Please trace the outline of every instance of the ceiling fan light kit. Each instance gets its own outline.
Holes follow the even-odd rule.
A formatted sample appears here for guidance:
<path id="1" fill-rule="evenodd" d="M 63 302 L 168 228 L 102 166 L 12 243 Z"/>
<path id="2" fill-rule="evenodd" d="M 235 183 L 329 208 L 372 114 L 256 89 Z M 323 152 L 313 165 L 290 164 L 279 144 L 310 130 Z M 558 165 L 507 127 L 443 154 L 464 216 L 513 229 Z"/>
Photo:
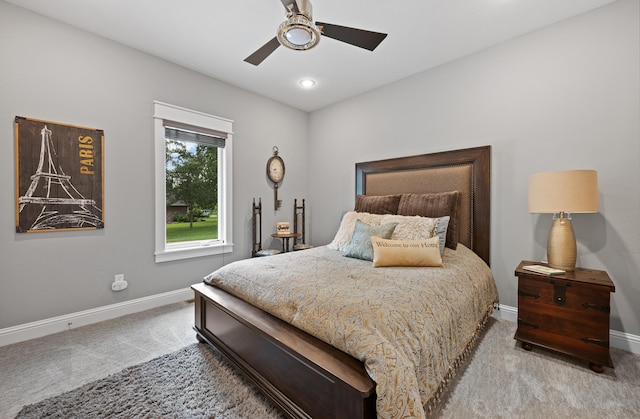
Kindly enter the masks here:
<path id="1" fill-rule="evenodd" d="M 305 15 L 290 15 L 280 26 L 278 30 L 277 38 L 281 45 L 294 50 L 307 50 L 312 48 L 318 44 L 321 32 L 319 28 L 309 19 Z"/>
<path id="2" fill-rule="evenodd" d="M 278 28 L 277 35 L 244 60 L 244 61 L 257 66 L 281 45 L 293 50 L 306 51 L 316 46 L 319 42 L 321 35 L 365 49 L 372 51 L 386 38 L 387 34 L 326 23 L 314 22 L 312 16 L 312 6 L 309 0 L 281 0 L 287 14 L 286 19 Z"/>

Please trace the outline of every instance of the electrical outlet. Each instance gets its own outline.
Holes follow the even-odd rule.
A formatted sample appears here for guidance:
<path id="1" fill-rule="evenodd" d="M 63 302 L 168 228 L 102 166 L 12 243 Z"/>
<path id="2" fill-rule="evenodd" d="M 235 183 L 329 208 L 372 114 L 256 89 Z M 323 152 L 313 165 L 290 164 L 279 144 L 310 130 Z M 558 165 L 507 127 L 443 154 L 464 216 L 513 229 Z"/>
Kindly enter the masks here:
<path id="1" fill-rule="evenodd" d="M 111 287 L 113 291 L 120 291 L 125 289 L 129 286 L 127 282 L 124 278 L 124 274 L 116 274 L 114 277 L 114 282 L 112 283 L 112 287 Z"/>
<path id="2" fill-rule="evenodd" d="M 112 284 L 112 291 L 121 291 L 127 288 L 129 286 L 128 285 L 127 281 L 123 280 L 119 281 L 114 281 Z"/>

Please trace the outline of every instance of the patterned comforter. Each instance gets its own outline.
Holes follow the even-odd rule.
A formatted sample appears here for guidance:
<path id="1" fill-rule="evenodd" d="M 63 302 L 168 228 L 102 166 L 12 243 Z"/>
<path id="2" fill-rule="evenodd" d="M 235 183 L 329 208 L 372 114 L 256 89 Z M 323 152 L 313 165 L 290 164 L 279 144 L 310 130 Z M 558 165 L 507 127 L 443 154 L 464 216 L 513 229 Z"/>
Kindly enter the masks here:
<path id="1" fill-rule="evenodd" d="M 444 268 L 419 267 L 373 268 L 371 262 L 344 257 L 340 252 L 323 247 L 266 257 L 243 260 L 226 265 L 205 278 L 205 282 L 223 289 L 307 332 L 362 361 L 370 377 L 376 382 L 378 418 L 423 418 L 429 413 L 469 349 L 498 299 L 496 286 L 489 267 L 469 249 L 460 244 L 457 251 L 446 249 L 443 258 Z"/>

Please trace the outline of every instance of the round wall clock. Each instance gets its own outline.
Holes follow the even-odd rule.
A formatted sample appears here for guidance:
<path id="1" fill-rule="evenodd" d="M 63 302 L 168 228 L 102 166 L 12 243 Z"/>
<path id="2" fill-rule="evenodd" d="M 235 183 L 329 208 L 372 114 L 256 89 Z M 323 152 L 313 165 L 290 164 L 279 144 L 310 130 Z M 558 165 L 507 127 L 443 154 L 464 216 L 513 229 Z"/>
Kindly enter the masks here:
<path id="1" fill-rule="evenodd" d="M 271 181 L 275 184 L 279 183 L 283 180 L 285 172 L 285 167 L 284 162 L 278 154 L 278 150 L 277 146 L 273 146 L 273 156 L 268 159 L 267 166 L 267 175 Z"/>
<path id="2" fill-rule="evenodd" d="M 278 199 L 278 184 L 283 180 L 285 172 L 285 167 L 283 159 L 278 155 L 278 150 L 277 146 L 273 146 L 273 155 L 268 160 L 266 169 L 267 175 L 270 181 L 274 183 L 274 209 L 276 210 L 280 208 L 282 201 Z"/>

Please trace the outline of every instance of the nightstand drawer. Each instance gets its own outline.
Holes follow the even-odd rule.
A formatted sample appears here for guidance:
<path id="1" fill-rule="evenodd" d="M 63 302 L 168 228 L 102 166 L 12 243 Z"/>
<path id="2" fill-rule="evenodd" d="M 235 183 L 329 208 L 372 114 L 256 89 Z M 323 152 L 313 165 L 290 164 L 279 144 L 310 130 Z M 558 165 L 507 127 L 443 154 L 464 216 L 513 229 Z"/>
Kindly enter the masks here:
<path id="1" fill-rule="evenodd" d="M 518 295 L 519 301 L 540 305 L 553 305 L 568 309 L 581 311 L 585 310 L 592 313 L 601 313 L 608 317 L 610 310 L 610 293 L 608 288 L 597 286 L 578 285 L 562 280 L 551 277 L 547 278 L 543 277 L 534 279 L 529 277 L 520 276 L 518 286 Z"/>

